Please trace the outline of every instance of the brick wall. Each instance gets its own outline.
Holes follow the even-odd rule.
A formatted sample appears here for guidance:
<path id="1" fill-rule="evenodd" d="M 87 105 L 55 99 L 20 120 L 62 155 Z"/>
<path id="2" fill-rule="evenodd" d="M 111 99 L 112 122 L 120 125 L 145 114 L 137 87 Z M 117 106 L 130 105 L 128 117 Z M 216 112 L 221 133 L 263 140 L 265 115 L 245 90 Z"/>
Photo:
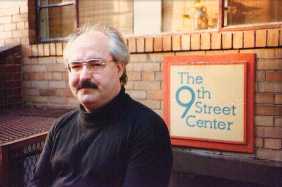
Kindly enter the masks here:
<path id="1" fill-rule="evenodd" d="M 26 50 L 25 45 L 26 47 L 29 43 L 28 34 L 29 36 L 28 23 L 28 11 L 27 0 L 15 0 L 11 1 L 5 0 L 0 2 L 0 46 L 12 44 L 23 44 L 24 48 L 22 49 Z"/>
<path id="2" fill-rule="evenodd" d="M 22 80 L 21 72 L 22 60 L 21 50 L 20 46 L 16 46 L 14 47 L 4 48 L 0 48 L 0 112 L 6 111 L 7 109 L 21 106 L 22 102 L 21 88 Z"/>
<path id="3" fill-rule="evenodd" d="M 269 160 L 282 161 L 282 81 L 282 42 L 281 29 L 269 29 L 269 30 L 222 32 L 213 32 L 189 34 L 177 35 L 165 35 L 146 37 L 130 37 L 126 39 L 131 53 L 131 60 L 127 68 L 129 79 L 126 89 L 129 94 L 162 115 L 163 106 L 162 81 L 162 64 L 164 56 L 173 55 L 204 55 L 230 53 L 255 53 L 257 59 L 256 74 L 255 115 L 256 154 L 248 156 Z M 31 54 L 32 58 L 27 60 L 24 67 L 24 91 L 25 101 L 31 104 L 58 106 L 73 106 L 76 102 L 71 95 L 66 81 L 67 77 L 63 64 L 61 55 L 64 45 L 59 43 L 32 45 L 31 50 Z"/>

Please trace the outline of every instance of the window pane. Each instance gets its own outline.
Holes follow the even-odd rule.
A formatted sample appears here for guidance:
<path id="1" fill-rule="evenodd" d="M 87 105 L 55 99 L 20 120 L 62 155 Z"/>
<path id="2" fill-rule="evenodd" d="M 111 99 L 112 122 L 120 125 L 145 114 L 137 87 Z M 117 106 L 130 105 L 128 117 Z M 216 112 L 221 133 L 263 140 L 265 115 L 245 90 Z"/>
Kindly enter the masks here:
<path id="1" fill-rule="evenodd" d="M 48 8 L 41 9 L 40 14 L 40 36 L 41 40 L 65 37 L 73 31 L 74 31 L 75 27 L 75 9 L 73 5 L 69 5 L 71 6 L 64 6 L 60 7 Z"/>
<path id="2" fill-rule="evenodd" d="M 133 6 L 133 0 L 103 0 L 105 1 L 99 0 L 80 0 L 79 3 L 79 19 L 80 25 L 89 24 L 104 24 L 113 26 L 117 28 L 121 31 L 126 33 L 130 33 L 132 32 L 133 22 L 133 10 L 132 12 Z"/>
<path id="3" fill-rule="evenodd" d="M 162 23 L 163 31 L 194 31 L 199 30 L 217 28 L 219 0 L 163 0 L 163 16 Z"/>
<path id="4" fill-rule="evenodd" d="M 282 1 L 280 0 L 229 0 L 225 0 L 225 13 L 224 24 L 225 26 L 232 25 L 247 24 L 262 23 L 273 22 L 282 21 Z"/>

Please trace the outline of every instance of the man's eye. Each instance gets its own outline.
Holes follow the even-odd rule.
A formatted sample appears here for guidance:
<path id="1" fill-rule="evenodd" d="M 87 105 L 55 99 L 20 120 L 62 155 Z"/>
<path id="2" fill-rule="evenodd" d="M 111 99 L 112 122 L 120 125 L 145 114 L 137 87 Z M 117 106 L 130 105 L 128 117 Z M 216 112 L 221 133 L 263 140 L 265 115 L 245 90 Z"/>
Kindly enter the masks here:
<path id="1" fill-rule="evenodd" d="M 71 69 L 75 69 L 76 70 L 81 68 L 81 65 L 71 65 L 71 67 L 70 65 Z"/>

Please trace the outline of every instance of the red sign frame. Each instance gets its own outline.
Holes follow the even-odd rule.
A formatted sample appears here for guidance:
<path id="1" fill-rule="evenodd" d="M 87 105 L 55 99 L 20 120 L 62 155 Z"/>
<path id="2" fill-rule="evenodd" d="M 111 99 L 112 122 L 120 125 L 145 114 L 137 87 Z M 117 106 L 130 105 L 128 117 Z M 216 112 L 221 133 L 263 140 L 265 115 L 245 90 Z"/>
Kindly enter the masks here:
<path id="1" fill-rule="evenodd" d="M 164 99 L 164 109 L 163 113 L 164 119 L 169 129 L 171 125 L 169 124 L 170 120 L 170 72 L 171 66 L 179 64 L 181 65 L 190 64 L 199 64 L 203 65 L 220 64 L 225 64 L 244 63 L 245 65 L 244 72 L 245 70 L 244 90 L 245 88 L 244 101 L 244 129 L 245 127 L 244 136 L 244 142 L 240 143 L 229 142 L 225 141 L 218 141 L 188 138 L 186 137 L 176 137 L 172 136 L 171 139 L 173 145 L 188 147 L 203 148 L 228 151 L 254 153 L 254 95 L 255 89 L 254 85 L 255 81 L 255 54 L 224 54 L 222 55 L 217 55 L 195 56 L 168 56 L 164 58 L 164 71 L 163 69 L 164 87 L 163 91 Z"/>

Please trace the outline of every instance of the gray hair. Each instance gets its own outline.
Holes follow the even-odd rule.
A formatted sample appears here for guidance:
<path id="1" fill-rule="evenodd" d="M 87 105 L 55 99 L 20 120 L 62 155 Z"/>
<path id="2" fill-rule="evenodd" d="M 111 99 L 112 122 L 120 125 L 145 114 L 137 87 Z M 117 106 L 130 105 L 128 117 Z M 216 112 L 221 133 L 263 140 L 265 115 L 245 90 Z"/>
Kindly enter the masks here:
<path id="1" fill-rule="evenodd" d="M 118 30 L 113 27 L 104 25 L 84 25 L 75 32 L 68 37 L 68 41 L 64 50 L 64 62 L 67 63 L 68 58 L 70 54 L 70 49 L 74 41 L 80 36 L 90 32 L 94 32 L 97 31 L 102 33 L 106 35 L 109 39 L 109 41 L 110 53 L 115 63 L 119 63 L 128 64 L 129 60 L 129 54 L 127 46 L 121 34 Z M 125 68 L 123 73 L 121 77 L 120 76 L 120 81 L 122 85 L 125 85 L 127 81 L 127 77 L 126 68 Z"/>

